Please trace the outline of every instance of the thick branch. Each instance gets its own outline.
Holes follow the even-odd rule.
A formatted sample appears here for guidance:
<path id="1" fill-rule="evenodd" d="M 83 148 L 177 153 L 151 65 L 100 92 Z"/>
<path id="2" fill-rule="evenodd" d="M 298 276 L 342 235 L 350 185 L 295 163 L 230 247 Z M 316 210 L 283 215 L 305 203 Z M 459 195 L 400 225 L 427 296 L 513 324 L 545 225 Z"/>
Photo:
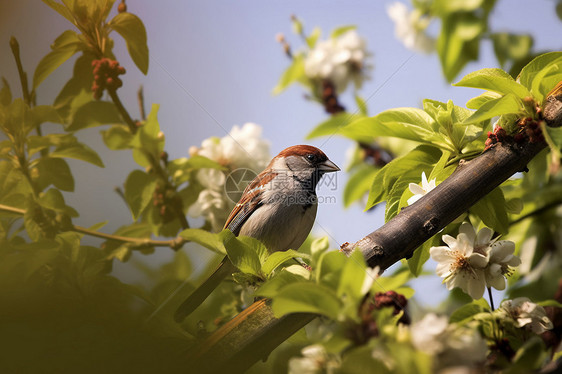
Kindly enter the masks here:
<path id="1" fill-rule="evenodd" d="M 463 162 L 455 172 L 446 180 L 412 206 L 405 209 L 385 225 L 354 244 L 347 244 L 346 248 L 352 249 L 358 246 L 364 254 L 370 266 L 380 265 L 384 269 L 403 258 L 411 256 L 416 247 L 435 234 L 491 191 L 517 172 L 525 170 L 527 163 L 545 147 L 545 143 L 532 143 L 528 142 L 521 145 L 498 143 L 481 155 L 470 161 Z M 284 341 L 318 315 L 308 313 L 292 314 L 276 319 L 266 300 L 259 300 L 212 334 L 190 358 L 191 363 L 198 365 L 198 373 L 241 373 L 260 359 L 265 359 L 271 350 Z M 545 106 L 545 119 L 549 126 L 557 127 L 562 125 L 562 95 L 555 98 L 549 97 Z"/>

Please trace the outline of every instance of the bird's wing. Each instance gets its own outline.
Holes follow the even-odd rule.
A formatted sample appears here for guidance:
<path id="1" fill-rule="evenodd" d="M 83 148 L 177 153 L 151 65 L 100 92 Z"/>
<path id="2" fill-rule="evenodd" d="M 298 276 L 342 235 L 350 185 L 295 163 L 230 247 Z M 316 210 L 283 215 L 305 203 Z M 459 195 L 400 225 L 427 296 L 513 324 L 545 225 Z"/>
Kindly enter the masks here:
<path id="1" fill-rule="evenodd" d="M 271 185 L 269 183 L 278 173 L 271 171 L 263 171 L 248 185 L 244 191 L 240 200 L 232 210 L 223 228 L 231 230 L 236 235 L 238 235 L 243 224 L 249 217 L 263 202 L 263 195 L 266 187 Z"/>

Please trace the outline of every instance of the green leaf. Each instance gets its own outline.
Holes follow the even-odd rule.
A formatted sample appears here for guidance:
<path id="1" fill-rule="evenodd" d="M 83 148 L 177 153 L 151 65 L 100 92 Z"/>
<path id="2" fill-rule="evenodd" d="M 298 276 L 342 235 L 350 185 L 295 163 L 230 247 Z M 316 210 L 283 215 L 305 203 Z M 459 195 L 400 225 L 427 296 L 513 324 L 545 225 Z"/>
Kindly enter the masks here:
<path id="1" fill-rule="evenodd" d="M 290 313 L 315 313 L 323 315 L 335 320 L 337 319 L 339 311 L 342 305 L 340 300 L 332 289 L 323 286 L 308 282 L 296 282 L 283 287 L 277 294 L 273 300 L 272 307 L 274 313 L 277 318 Z"/>
<path id="2" fill-rule="evenodd" d="M 115 125 L 106 130 L 102 130 L 101 132 L 103 140 L 105 144 L 109 149 L 114 150 L 120 150 L 127 149 L 131 148 L 131 143 L 133 136 L 127 127 L 123 125 Z"/>
<path id="3" fill-rule="evenodd" d="M 58 13 L 64 17 L 69 21 L 74 24 L 74 18 L 71 12 L 67 7 L 62 4 L 59 3 L 54 0 L 41 0 Z"/>
<path id="4" fill-rule="evenodd" d="M 259 277 L 260 275 L 261 267 L 260 254 L 252 247 L 235 237 L 232 238 L 224 243 L 229 258 L 234 265 L 242 272 L 254 275 Z"/>
<path id="5" fill-rule="evenodd" d="M 316 126 L 312 131 L 307 134 L 306 139 L 311 139 L 322 136 L 330 136 L 338 133 L 345 126 L 363 117 L 358 115 L 343 112 L 332 116 L 330 118 Z"/>
<path id="6" fill-rule="evenodd" d="M 540 126 L 544 137 L 551 150 L 555 156 L 562 159 L 562 128 L 560 127 L 556 128 L 545 125 L 547 124 L 543 121 L 541 121 Z"/>
<path id="7" fill-rule="evenodd" d="M 8 106 L 12 101 L 12 95 L 10 87 L 7 81 L 3 76 L 2 79 L 2 87 L 0 90 L 0 105 L 3 106 Z"/>
<path id="8" fill-rule="evenodd" d="M 531 91 L 538 102 L 542 103 L 543 99 L 549 92 L 552 89 L 562 80 L 562 58 L 559 58 L 546 66 L 536 74 L 532 81 L 531 86 Z"/>
<path id="9" fill-rule="evenodd" d="M 52 188 L 41 194 L 37 202 L 40 205 L 45 208 L 64 213 L 71 217 L 77 217 L 78 213 L 72 207 L 68 206 L 65 202 L 62 193 L 58 190 Z"/>
<path id="10" fill-rule="evenodd" d="M 436 148 L 426 145 L 420 145 L 404 156 L 395 159 L 381 169 L 374 178 L 375 181 L 372 186 L 370 191 L 366 209 L 368 209 L 381 202 L 387 200 L 391 193 L 394 192 L 393 197 L 393 201 L 388 200 L 387 204 L 392 204 L 400 201 L 400 197 L 407 187 L 409 183 L 418 183 L 421 177 L 422 171 L 428 175 L 433 167 L 439 160 L 441 156 L 441 151 Z M 400 182 L 401 189 L 393 189 L 395 185 Z"/>
<path id="11" fill-rule="evenodd" d="M 437 42 L 437 51 L 440 58 L 442 68 L 447 81 L 451 82 L 469 61 L 478 60 L 479 43 L 481 35 L 484 30 L 484 22 L 472 14 L 468 13 L 453 13 L 442 19 L 442 27 Z"/>
<path id="12" fill-rule="evenodd" d="M 159 108 L 159 104 L 153 104 L 150 112 L 144 125 L 139 128 L 133 139 L 131 144 L 134 146 L 133 155 L 134 160 L 141 166 L 144 167 L 150 166 L 153 162 L 159 159 L 164 147 L 165 140 L 160 131 L 157 115 Z"/>
<path id="13" fill-rule="evenodd" d="M 484 0 L 436 0 L 434 4 L 436 9 L 443 14 L 459 12 L 469 12 L 474 11 L 481 7 L 482 7 Z"/>
<path id="14" fill-rule="evenodd" d="M 375 292 L 386 292 L 392 290 L 396 291 L 402 288 L 409 280 L 411 276 L 410 270 L 409 272 L 407 268 L 400 268 L 395 273 L 390 276 L 379 277 L 374 284 L 373 288 Z"/>
<path id="15" fill-rule="evenodd" d="M 109 23 L 109 26 L 123 37 L 127 44 L 127 48 L 132 59 L 141 72 L 146 75 L 148 70 L 149 62 L 149 55 L 147 43 L 147 38 L 145 26 L 139 17 L 130 13 L 125 12 L 117 14 Z"/>
<path id="16" fill-rule="evenodd" d="M 357 26 L 353 25 L 345 25 L 347 26 L 342 26 L 334 29 L 331 33 L 331 36 L 329 36 L 333 39 L 337 38 L 342 35 L 349 31 L 353 30 L 357 28 Z"/>
<path id="17" fill-rule="evenodd" d="M 39 176 L 38 181 L 41 190 L 42 190 L 52 184 L 59 189 L 66 191 L 74 191 L 74 180 L 68 164 L 64 160 L 59 158 L 42 157 L 37 164 L 37 168 Z"/>
<path id="18" fill-rule="evenodd" d="M 486 68 L 468 74 L 459 81 L 452 85 L 457 86 L 479 88 L 503 94 L 511 93 L 520 98 L 524 98 L 531 95 L 530 91 L 524 86 L 518 83 L 507 73 L 501 69 L 493 68 Z"/>
<path id="19" fill-rule="evenodd" d="M 277 85 L 273 90 L 273 94 L 276 95 L 284 91 L 287 87 L 296 82 L 301 82 L 307 79 L 305 74 L 304 65 L 304 59 L 301 53 L 297 55 L 294 55 L 293 60 L 291 64 L 283 73 Z"/>
<path id="20" fill-rule="evenodd" d="M 352 253 L 348 258 L 342 272 L 337 290 L 337 295 L 340 299 L 345 294 L 347 295 L 356 301 L 363 297 L 362 288 L 365 277 L 369 276 L 366 271 L 368 269 L 362 252 L 356 249 Z"/>
<path id="21" fill-rule="evenodd" d="M 369 190 L 373 183 L 375 177 L 379 170 L 371 165 L 361 164 L 353 173 L 350 177 L 344 188 L 343 197 L 344 206 L 349 207 L 352 203 L 361 199 Z"/>
<path id="22" fill-rule="evenodd" d="M 266 276 L 271 274 L 275 269 L 285 262 L 289 260 L 294 258 L 298 258 L 307 257 L 306 255 L 294 250 L 290 249 L 286 251 L 275 252 L 268 256 L 261 268 L 261 270 Z"/>
<path id="23" fill-rule="evenodd" d="M 312 49 L 315 47 L 316 43 L 319 38 L 321 34 L 321 30 L 319 27 L 315 27 L 311 33 L 307 38 L 306 36 L 306 41 L 309 48 Z"/>
<path id="24" fill-rule="evenodd" d="M 535 58 L 524 67 L 523 68 L 519 76 L 519 81 L 521 84 L 531 90 L 533 80 L 538 72 L 542 70 L 549 65 L 562 57 L 562 52 L 549 52 L 541 55 Z"/>
<path id="25" fill-rule="evenodd" d="M 469 100 L 466 104 L 467 108 L 472 109 L 479 109 L 481 106 L 490 101 L 502 97 L 501 95 L 495 92 L 490 91 L 486 91 L 480 95 Z"/>
<path id="26" fill-rule="evenodd" d="M 506 62 L 510 60 L 513 61 L 521 60 L 528 56 L 533 45 L 533 39 L 531 35 L 527 34 L 515 34 L 504 32 L 499 33 L 492 33 L 491 36 L 496 57 L 502 68 L 504 67 Z"/>
<path id="27" fill-rule="evenodd" d="M 429 251 L 432 246 L 438 246 L 440 241 L 439 237 L 436 235 L 431 238 L 425 242 L 415 250 L 412 256 L 407 261 L 410 271 L 416 278 L 421 274 L 424 265 L 430 257 Z"/>
<path id="28" fill-rule="evenodd" d="M 459 308 L 452 313 L 449 320 L 450 323 L 459 323 L 461 324 L 465 322 L 471 321 L 476 314 L 487 312 L 490 312 L 490 308 L 487 302 L 484 298 L 480 298 L 482 299 L 475 300 L 470 303 L 464 305 Z"/>
<path id="29" fill-rule="evenodd" d="M 506 114 L 517 114 L 524 110 L 522 101 L 513 94 L 509 93 L 499 98 L 490 100 L 485 103 L 472 115 L 463 122 L 464 124 L 476 123 Z"/>
<path id="30" fill-rule="evenodd" d="M 498 187 L 488 194 L 469 209 L 470 212 L 476 214 L 483 222 L 486 226 L 501 234 L 507 234 L 509 227 L 509 220 L 507 215 L 505 199 L 502 191 L 500 187 Z"/>
<path id="31" fill-rule="evenodd" d="M 366 102 L 362 97 L 356 94 L 355 96 L 355 100 L 358 107 L 359 113 L 363 116 L 367 116 L 368 114 L 368 110 Z"/>
<path id="32" fill-rule="evenodd" d="M 422 142 L 438 146 L 446 147 L 443 138 L 440 134 L 436 133 L 437 125 L 434 119 L 423 110 L 415 108 L 398 108 L 387 110 L 373 117 L 359 119 L 341 129 L 342 134 L 354 140 L 361 139 L 372 139 L 378 136 L 385 136 L 394 137 Z"/>
<path id="33" fill-rule="evenodd" d="M 37 125 L 42 123 L 47 122 L 62 124 L 64 122 L 54 107 L 49 105 L 38 105 L 31 108 L 31 113 L 33 120 Z"/>
<path id="34" fill-rule="evenodd" d="M 124 191 L 125 198 L 129 205 L 134 220 L 136 221 L 142 212 L 151 201 L 152 201 L 154 192 L 156 185 L 156 178 L 153 176 L 139 170 L 134 170 L 129 175 L 125 183 L 125 193 Z"/>
<path id="35" fill-rule="evenodd" d="M 228 230 L 224 230 L 217 234 L 213 233 L 200 229 L 191 229 L 186 229 L 180 232 L 179 236 L 188 241 L 191 241 L 199 244 L 206 248 L 219 253 L 226 255 L 225 242 L 229 242 L 229 241 L 234 239 L 234 235 Z"/>
<path id="36" fill-rule="evenodd" d="M 77 143 L 69 145 L 65 145 L 58 147 L 51 153 L 50 152 L 50 157 L 57 158 L 71 158 L 91 163 L 99 167 L 104 167 L 104 165 L 98 154 L 92 149 L 88 146 L 82 143 Z"/>
<path id="37" fill-rule="evenodd" d="M 73 116 L 70 124 L 67 128 L 67 131 L 75 131 L 86 128 L 98 126 L 106 124 L 119 124 L 123 122 L 116 107 L 112 102 L 102 101 L 90 101 L 78 108 L 78 109 Z"/>
<path id="38" fill-rule="evenodd" d="M 283 269 L 272 278 L 268 280 L 264 283 L 255 291 L 255 295 L 270 298 L 274 298 L 282 288 L 292 283 L 304 281 L 302 277 Z"/>
<path id="39" fill-rule="evenodd" d="M 33 82 L 33 89 L 35 90 L 45 78 L 81 49 L 82 43 L 78 36 L 74 31 L 66 30 L 55 41 L 52 47 L 53 50 L 41 59 L 34 73 Z"/>

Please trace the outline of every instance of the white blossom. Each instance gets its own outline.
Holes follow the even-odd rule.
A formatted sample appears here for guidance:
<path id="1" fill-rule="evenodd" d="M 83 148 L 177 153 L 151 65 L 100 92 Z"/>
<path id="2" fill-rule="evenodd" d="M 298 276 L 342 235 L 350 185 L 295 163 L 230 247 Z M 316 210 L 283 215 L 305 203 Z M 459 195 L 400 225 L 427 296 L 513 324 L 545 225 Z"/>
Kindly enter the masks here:
<path id="1" fill-rule="evenodd" d="M 435 357 L 436 364 L 436 368 L 464 368 L 478 363 L 485 360 L 487 348 L 485 342 L 477 331 L 473 329 L 459 326 L 454 324 L 449 324 L 447 316 L 439 316 L 433 313 L 427 313 L 423 319 L 413 324 L 410 329 L 411 333 L 411 341 L 415 348 Z"/>
<path id="2" fill-rule="evenodd" d="M 289 360 L 288 374 L 306 374 L 329 373 L 327 374 L 335 373 L 340 366 L 339 360 L 333 355 L 328 354 L 323 346 L 318 344 L 304 347 L 301 351 L 303 357 L 294 357 Z"/>
<path id="3" fill-rule="evenodd" d="M 409 185 L 409 189 L 414 195 L 407 200 L 408 205 L 411 205 L 417 201 L 426 194 L 432 190 L 436 187 L 436 180 L 435 178 L 428 182 L 425 172 L 422 172 L 422 186 L 417 185 L 419 184 L 411 183 Z"/>
<path id="4" fill-rule="evenodd" d="M 445 347 L 445 343 L 443 339 L 446 330 L 448 326 L 448 318 L 445 316 L 439 316 L 433 313 L 429 313 L 425 315 L 423 319 L 411 325 L 411 337 L 413 345 L 418 349 L 432 355 L 442 352 Z"/>
<path id="5" fill-rule="evenodd" d="M 491 245 L 488 251 L 489 263 L 485 272 L 486 282 L 488 286 L 501 290 L 505 289 L 506 285 L 506 280 L 505 276 L 511 274 L 511 268 L 520 265 L 521 261 L 517 256 L 513 255 L 515 249 L 515 245 L 512 241 L 503 240 L 495 242 Z"/>
<path id="6" fill-rule="evenodd" d="M 543 307 L 532 302 L 527 297 L 520 297 L 512 300 L 506 300 L 502 302 L 498 311 L 502 315 L 503 315 L 514 320 L 517 327 L 521 328 L 525 328 L 530 330 L 537 334 L 540 334 L 553 328 L 553 324 L 547 316 Z"/>
<path id="7" fill-rule="evenodd" d="M 483 229 L 476 235 L 474 229 L 470 224 L 465 222 L 460 226 L 458 235 L 456 239 L 449 235 L 445 235 L 441 238 L 448 246 L 430 247 L 430 256 L 438 263 L 436 270 L 437 275 L 443 277 L 449 291 L 457 286 L 474 299 L 482 298 L 486 284 L 484 270 L 488 263 L 487 253 L 481 249 L 489 245 L 488 231 Z"/>
<path id="8" fill-rule="evenodd" d="M 246 123 L 242 127 L 234 126 L 228 135 L 221 138 L 213 137 L 204 140 L 199 148 L 191 147 L 189 151 L 191 156 L 198 155 L 204 156 L 226 167 L 226 171 L 214 169 L 202 169 L 197 172 L 197 180 L 204 188 L 199 195 L 197 200 L 190 208 L 188 212 L 190 216 L 195 217 L 202 216 L 211 223 L 212 231 L 219 231 L 223 226 L 235 202 L 231 201 L 225 193 L 224 188 L 227 174 L 236 169 L 243 168 L 252 170 L 257 174 L 265 168 L 270 159 L 269 142 L 262 139 L 262 128 L 254 123 Z"/>
<path id="9" fill-rule="evenodd" d="M 350 30 L 337 37 L 318 42 L 316 46 L 309 52 L 304 62 L 305 74 L 311 79 L 328 80 L 334 84 L 338 93 L 343 92 L 352 80 L 357 87 L 361 87 L 363 81 L 368 79 L 367 71 L 370 67 L 366 61 L 367 57 L 371 55 L 366 51 L 366 42 L 359 36 L 355 30 Z"/>
<path id="10" fill-rule="evenodd" d="M 430 21 L 430 18 L 424 16 L 419 9 L 415 9 L 410 12 L 405 4 L 399 2 L 395 2 L 387 7 L 387 15 L 391 18 L 395 25 L 395 35 L 404 45 L 408 49 L 425 53 L 429 53 L 433 51 L 435 46 L 435 40 L 425 33 Z"/>

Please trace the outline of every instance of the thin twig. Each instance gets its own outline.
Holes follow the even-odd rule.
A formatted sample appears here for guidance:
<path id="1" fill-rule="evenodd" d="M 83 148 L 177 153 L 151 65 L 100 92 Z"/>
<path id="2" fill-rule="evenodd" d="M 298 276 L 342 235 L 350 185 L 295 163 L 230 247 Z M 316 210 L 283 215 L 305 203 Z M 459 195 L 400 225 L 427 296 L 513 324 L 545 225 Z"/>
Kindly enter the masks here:
<path id="1" fill-rule="evenodd" d="M 123 105 L 120 99 L 115 90 L 107 90 L 112 100 L 116 106 L 121 116 L 130 129 L 131 133 L 136 133 L 137 129 L 137 127 L 135 123 Z"/>
<path id="2" fill-rule="evenodd" d="M 179 236 L 174 239 L 168 240 L 154 240 L 146 238 L 135 238 L 122 236 L 103 233 L 80 226 L 76 225 L 72 225 L 71 230 L 79 233 L 108 240 L 113 240 L 127 243 L 131 243 L 139 246 L 169 247 L 175 250 L 180 248 L 184 244 L 188 242 L 188 241 Z M 0 205 L 0 211 L 22 215 L 26 214 L 25 210 L 1 204 Z"/>
<path id="3" fill-rule="evenodd" d="M 22 88 L 23 97 L 26 104 L 31 105 L 31 97 L 28 86 L 27 75 L 23 69 L 22 62 L 21 63 L 19 44 L 16 39 L 13 35 L 10 40 L 10 46 L 15 59 Z"/>
<path id="4" fill-rule="evenodd" d="M 514 225 L 526 219 L 536 215 L 539 215 L 545 212 L 562 204 L 562 200 L 556 200 L 552 202 L 548 204 L 547 204 L 540 208 L 530 212 L 510 222 L 509 225 Z"/>
<path id="5" fill-rule="evenodd" d="M 141 85 L 137 93 L 139 107 L 141 118 L 143 121 L 146 120 L 146 116 L 144 99 L 143 86 Z"/>

